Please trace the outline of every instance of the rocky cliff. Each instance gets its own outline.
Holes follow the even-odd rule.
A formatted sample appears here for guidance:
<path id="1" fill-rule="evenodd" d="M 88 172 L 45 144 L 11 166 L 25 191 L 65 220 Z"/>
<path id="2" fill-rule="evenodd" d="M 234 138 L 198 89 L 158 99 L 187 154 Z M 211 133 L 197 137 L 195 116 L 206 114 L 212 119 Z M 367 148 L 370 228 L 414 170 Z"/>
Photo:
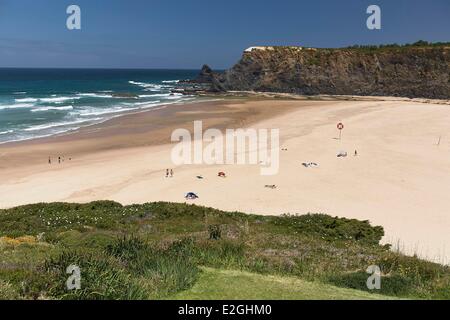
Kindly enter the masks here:
<path id="1" fill-rule="evenodd" d="M 221 74 L 211 72 L 210 68 L 205 65 L 199 79 L 203 82 L 209 82 L 213 91 L 229 90 L 246 91 L 250 90 L 257 91 L 286 92 L 307 95 L 325 94 L 338 95 L 364 95 L 418 97 L 445 99 L 450 98 L 450 46 L 435 46 L 377 47 L 335 49 L 310 49 L 295 47 L 264 47 L 247 50 L 235 66 Z"/>

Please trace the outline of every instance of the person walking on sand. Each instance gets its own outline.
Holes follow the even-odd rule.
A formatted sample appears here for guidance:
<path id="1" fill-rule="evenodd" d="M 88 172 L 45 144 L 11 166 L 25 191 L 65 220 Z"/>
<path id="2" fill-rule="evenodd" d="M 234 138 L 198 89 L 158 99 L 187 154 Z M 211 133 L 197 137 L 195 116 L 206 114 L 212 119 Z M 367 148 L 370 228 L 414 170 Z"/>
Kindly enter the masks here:
<path id="1" fill-rule="evenodd" d="M 357 150 L 355 150 L 354 155 L 355 157 L 359 155 L 358 154 Z"/>
<path id="2" fill-rule="evenodd" d="M 59 155 L 58 160 L 59 165 L 61 162 L 61 157 Z"/>
<path id="3" fill-rule="evenodd" d="M 49 166 L 51 163 L 51 157 L 49 155 L 48 162 Z"/>
<path id="4" fill-rule="evenodd" d="M 169 176 L 169 169 L 166 169 L 166 176 L 164 177 L 168 178 Z"/>
<path id="5" fill-rule="evenodd" d="M 172 178 L 174 175 L 173 169 L 170 169 L 170 177 Z"/>

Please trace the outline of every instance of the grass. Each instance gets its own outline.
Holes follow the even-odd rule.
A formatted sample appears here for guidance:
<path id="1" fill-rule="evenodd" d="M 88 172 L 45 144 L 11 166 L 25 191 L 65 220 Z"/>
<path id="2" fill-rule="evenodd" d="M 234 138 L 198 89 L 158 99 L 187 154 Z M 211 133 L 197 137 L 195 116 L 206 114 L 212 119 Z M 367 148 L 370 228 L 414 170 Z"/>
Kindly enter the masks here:
<path id="1" fill-rule="evenodd" d="M 371 226 L 369 222 L 333 217 L 322 214 L 271 216 L 248 215 L 238 212 L 228 212 L 192 205 L 157 202 L 140 205 L 123 206 L 110 200 L 85 204 L 53 203 L 31 205 L 0 211 L 0 299 L 167 299 L 207 283 L 208 274 L 222 273 L 225 283 L 216 283 L 220 288 L 233 281 L 224 277 L 240 271 L 243 280 L 257 278 L 268 285 L 256 291 L 261 295 L 279 291 L 290 279 L 298 280 L 306 290 L 311 289 L 305 298 L 314 297 L 313 292 L 317 289 L 317 298 L 344 299 L 355 297 L 374 297 L 366 287 L 368 265 L 378 265 L 382 272 L 382 287 L 378 294 L 393 297 L 431 299 L 450 299 L 450 271 L 448 267 L 391 251 L 390 246 L 378 244 L 384 233 L 382 226 Z M 82 290 L 68 291 L 65 286 L 68 275 L 65 269 L 74 263 L 81 268 Z M 201 292 L 210 292 L 213 299 L 216 288 L 212 287 Z M 300 291 L 295 296 L 302 299 Z M 287 282 L 273 280 L 279 278 Z"/>
<path id="2" fill-rule="evenodd" d="M 203 300 L 207 299 L 220 300 L 345 300 L 370 300 L 381 299 L 385 300 L 396 299 L 392 297 L 369 293 L 352 289 L 340 288 L 318 282 L 312 282 L 306 281 L 293 277 L 288 277 L 265 275 L 236 270 L 223 270 L 208 268 L 202 268 L 202 272 L 200 278 L 191 289 L 179 293 L 170 297 L 171 299 L 184 300 Z"/>

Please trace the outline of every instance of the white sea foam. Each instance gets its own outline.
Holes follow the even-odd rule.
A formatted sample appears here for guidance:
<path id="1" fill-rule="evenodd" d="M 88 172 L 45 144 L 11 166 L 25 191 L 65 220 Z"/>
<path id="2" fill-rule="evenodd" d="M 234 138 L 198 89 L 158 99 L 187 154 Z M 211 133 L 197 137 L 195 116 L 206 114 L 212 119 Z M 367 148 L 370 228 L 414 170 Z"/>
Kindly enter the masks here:
<path id="1" fill-rule="evenodd" d="M 11 109 L 26 108 L 30 108 L 34 107 L 34 104 L 24 103 L 17 103 L 19 104 L 7 105 L 0 105 L 0 110 Z"/>
<path id="2" fill-rule="evenodd" d="M 1 130 L 0 135 L 10 134 L 8 133 L 12 133 L 15 131 L 11 130 L 6 130 L 8 131 L 2 131 Z"/>
<path id="3" fill-rule="evenodd" d="M 167 97 L 171 95 L 169 93 L 165 93 L 163 94 L 157 94 L 143 95 L 139 95 L 139 98 L 150 98 L 163 97 Z"/>
<path id="4" fill-rule="evenodd" d="M 35 131 L 39 131 L 49 129 L 66 126 L 70 126 L 72 125 L 86 123 L 88 122 L 102 120 L 102 118 L 96 118 L 92 119 L 86 119 L 73 121 L 67 122 L 56 122 L 43 125 L 39 125 L 33 126 L 27 128 L 23 130 L 29 132 Z"/>
<path id="5" fill-rule="evenodd" d="M 137 106 L 148 105 L 152 105 L 162 102 L 159 100 L 154 100 L 156 101 L 152 101 L 140 102 L 134 103 L 131 105 Z"/>
<path id="6" fill-rule="evenodd" d="M 136 85 L 141 87 L 145 89 L 145 91 L 160 91 L 163 89 L 170 89 L 174 87 L 169 85 L 165 85 L 150 83 L 139 82 L 133 81 L 129 81 L 130 84 Z"/>
<path id="7" fill-rule="evenodd" d="M 16 138 L 12 139 L 13 140 L 8 139 L 7 141 L 0 141 L 0 145 L 3 144 L 12 142 L 25 141 L 41 138 L 51 137 L 52 136 L 66 133 L 80 129 L 80 127 L 72 127 L 70 128 L 53 131 L 51 133 L 43 134 L 33 134 L 32 136 L 20 134 L 16 134 Z"/>
<path id="8" fill-rule="evenodd" d="M 166 80 L 162 81 L 162 83 L 178 83 L 181 81 L 179 80 Z"/>
<path id="9" fill-rule="evenodd" d="M 35 98 L 21 98 L 19 99 L 15 99 L 15 102 L 18 103 L 23 103 L 36 102 L 39 100 Z"/>
<path id="10" fill-rule="evenodd" d="M 61 97 L 43 98 L 39 99 L 40 102 L 53 103 L 63 103 L 67 101 L 76 100 L 80 99 L 80 97 L 67 97 L 63 96 Z"/>
<path id="11" fill-rule="evenodd" d="M 80 112 L 79 115 L 83 117 L 98 116 L 112 114 L 118 113 L 122 113 L 127 111 L 136 110 L 140 108 L 129 108 L 115 107 L 113 108 L 106 109 L 96 108 L 87 109 L 85 110 Z"/>
<path id="12" fill-rule="evenodd" d="M 150 87 L 154 86 L 154 84 L 141 82 L 133 81 L 129 81 L 129 83 L 135 85 L 140 86 L 146 88 L 146 87 Z"/>
<path id="13" fill-rule="evenodd" d="M 159 94 L 143 95 L 139 95 L 140 98 L 151 98 L 155 97 L 164 98 L 171 98 L 171 99 L 175 98 L 179 98 L 183 96 L 183 94 L 179 93 L 163 93 Z"/>
<path id="14" fill-rule="evenodd" d="M 34 98 L 30 97 L 24 98 L 19 98 L 15 99 L 16 105 L 18 104 L 25 103 L 34 103 L 38 102 L 49 103 L 61 103 L 72 100 L 77 100 L 81 98 L 79 97 L 73 97 L 63 96 L 59 97 L 55 95 L 50 96 L 52 97 L 44 98 Z"/>
<path id="15" fill-rule="evenodd" d="M 171 100 L 175 99 L 182 100 L 185 96 L 182 94 L 172 94 L 168 96 L 167 99 L 171 99 Z"/>
<path id="16" fill-rule="evenodd" d="M 103 94 L 93 93 L 79 93 L 76 95 L 80 97 L 84 97 L 101 98 L 112 98 L 112 95 Z"/>
<path id="17" fill-rule="evenodd" d="M 31 110 L 31 112 L 43 112 L 52 110 L 61 111 L 69 110 L 73 110 L 73 106 L 69 105 L 71 106 L 53 107 L 49 106 L 41 107 L 36 108 Z"/>

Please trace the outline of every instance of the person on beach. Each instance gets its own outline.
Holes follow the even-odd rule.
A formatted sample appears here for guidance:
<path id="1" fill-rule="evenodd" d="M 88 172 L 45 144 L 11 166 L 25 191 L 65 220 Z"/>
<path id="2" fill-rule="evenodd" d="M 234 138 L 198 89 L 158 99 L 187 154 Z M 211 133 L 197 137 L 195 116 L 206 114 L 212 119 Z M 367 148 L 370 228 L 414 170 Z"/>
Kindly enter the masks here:
<path id="1" fill-rule="evenodd" d="M 51 157 L 49 157 L 48 160 L 48 164 L 51 164 Z"/>
<path id="2" fill-rule="evenodd" d="M 354 155 L 354 156 L 358 156 L 358 154 L 357 150 L 355 150 Z"/>
<path id="3" fill-rule="evenodd" d="M 168 178 L 169 176 L 169 169 L 166 169 L 166 176 L 164 177 Z"/>
<path id="4" fill-rule="evenodd" d="M 174 175 L 173 169 L 170 169 L 170 177 L 173 177 Z"/>
<path id="5" fill-rule="evenodd" d="M 58 160 L 59 165 L 61 162 L 61 157 L 59 155 Z"/>

